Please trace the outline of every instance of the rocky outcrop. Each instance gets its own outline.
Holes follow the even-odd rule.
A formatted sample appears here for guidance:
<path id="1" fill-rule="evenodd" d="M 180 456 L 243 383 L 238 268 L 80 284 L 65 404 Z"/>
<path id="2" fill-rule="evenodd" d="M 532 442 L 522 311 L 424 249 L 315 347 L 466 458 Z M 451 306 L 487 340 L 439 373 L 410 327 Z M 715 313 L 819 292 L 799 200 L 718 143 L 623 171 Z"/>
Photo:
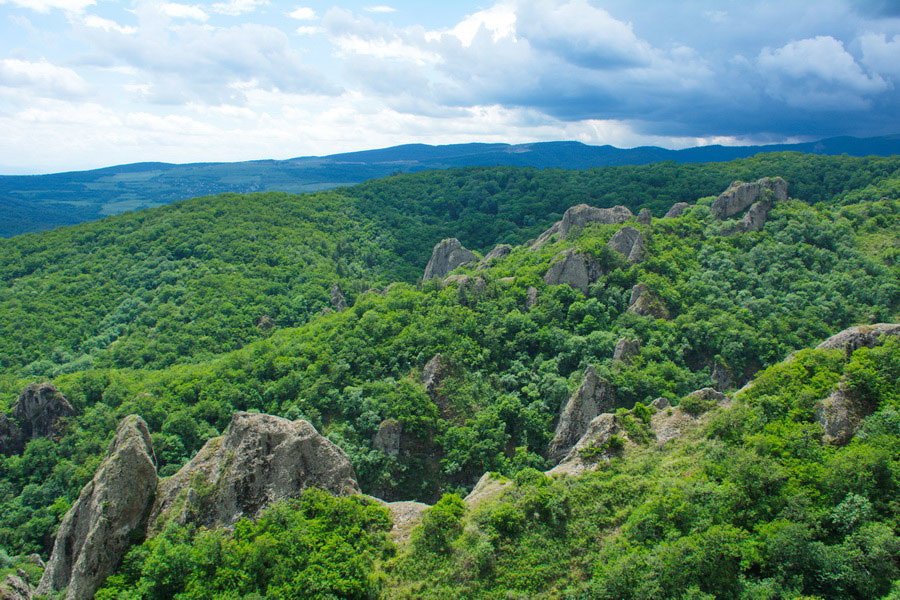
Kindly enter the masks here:
<path id="1" fill-rule="evenodd" d="M 862 347 L 872 348 L 879 344 L 882 336 L 889 336 L 900 335 L 900 324 L 886 323 L 878 323 L 880 324 L 855 326 L 844 330 L 830 337 L 818 345 L 816 349 L 843 349 L 848 355 Z"/>
<path id="2" fill-rule="evenodd" d="M 555 236 L 560 240 L 564 240 L 573 228 L 583 227 L 589 223 L 614 224 L 622 223 L 634 217 L 633 213 L 627 208 L 623 206 L 616 206 L 612 208 L 596 208 L 585 204 L 581 204 L 570 208 L 564 213 L 562 220 L 556 223 L 538 237 L 531 249 L 538 249 L 547 243 Z"/>
<path id="3" fill-rule="evenodd" d="M 539 296 L 539 292 L 535 286 L 529 286 L 526 291 L 526 295 L 525 308 L 529 310 L 538 302 Z"/>
<path id="4" fill-rule="evenodd" d="M 646 209 L 641 209 L 636 219 L 637 223 L 644 225 L 650 225 L 652 220 L 652 214 L 650 210 L 645 208 Z"/>
<path id="5" fill-rule="evenodd" d="M 6 576 L 4 582 L 0 587 L 0 600 L 31 600 L 33 597 L 33 591 L 27 580 L 20 575 L 13 575 L 11 574 Z"/>
<path id="6" fill-rule="evenodd" d="M 597 280 L 602 273 L 602 269 L 593 256 L 578 248 L 571 248 L 557 254 L 543 278 L 548 285 L 556 285 L 567 284 L 574 288 L 579 290 L 586 294 L 589 286 Z"/>
<path id="7" fill-rule="evenodd" d="M 753 203 L 741 221 L 741 229 L 746 232 L 761 230 L 765 224 L 767 220 L 768 213 L 771 209 L 773 205 L 771 202 L 763 201 Z"/>
<path id="8" fill-rule="evenodd" d="M 758 201 L 769 203 L 787 200 L 787 182 L 779 177 L 774 178 L 763 178 L 754 183 L 735 182 L 715 200 L 710 209 L 713 216 L 719 219 L 725 219 L 742 212 Z"/>
<path id="9" fill-rule="evenodd" d="M 479 263 L 476 270 L 482 270 L 488 268 L 493 263 L 509 255 L 513 248 L 507 244 L 499 244 L 485 256 L 483 258 Z"/>
<path id="10" fill-rule="evenodd" d="M 62 420 L 75 415 L 76 411 L 62 393 L 52 383 L 34 383 L 27 386 L 14 404 L 10 416 L 0 415 L 0 452 L 7 454 L 20 453 L 30 439 L 59 436 Z"/>
<path id="11" fill-rule="evenodd" d="M 711 368 L 711 375 L 710 377 L 714 384 L 715 389 L 720 392 L 723 392 L 731 388 L 734 384 L 734 380 L 731 373 L 728 368 L 716 361 Z"/>
<path id="12" fill-rule="evenodd" d="M 690 206 L 690 204 L 683 202 L 678 202 L 671 206 L 670 209 L 666 213 L 663 218 L 674 218 L 680 216 L 684 211 L 684 210 Z"/>
<path id="13" fill-rule="evenodd" d="M 451 285 L 455 285 L 458 289 L 477 294 L 483 293 L 486 288 L 486 281 L 482 276 L 471 277 L 467 275 L 458 274 L 456 275 L 450 275 L 443 279 L 440 286 L 445 288 Z"/>
<path id="14" fill-rule="evenodd" d="M 592 420 L 602 413 L 611 411 L 614 405 L 613 392 L 609 382 L 599 377 L 594 366 L 589 366 L 586 370 L 581 384 L 568 400 L 562 411 L 551 442 L 548 447 L 548 458 L 555 463 L 561 461 L 584 434 Z"/>
<path id="15" fill-rule="evenodd" d="M 53 550 L 38 588 L 38 594 L 48 594 L 66 588 L 65 600 L 88 600 L 119 564 L 133 541 L 134 535 L 142 531 L 157 488 L 155 461 L 147 426 L 139 416 L 131 415 L 121 422 L 106 456 L 92 480 L 82 490 L 77 501 L 65 516 L 59 528 Z"/>
<path id="16" fill-rule="evenodd" d="M 615 347 L 613 355 L 613 361 L 627 361 L 630 357 L 639 353 L 641 346 L 640 340 L 633 340 L 623 337 L 618 340 Z"/>
<path id="17" fill-rule="evenodd" d="M 626 226 L 615 233 L 606 246 L 625 256 L 631 263 L 637 263 L 643 261 L 644 237 L 640 231 L 630 226 Z"/>
<path id="18" fill-rule="evenodd" d="M 463 499 L 470 511 L 475 509 L 481 504 L 500 495 L 504 490 L 512 485 L 512 481 L 506 478 L 488 472 L 483 474 L 470 493 Z"/>
<path id="19" fill-rule="evenodd" d="M 412 501 L 385 502 L 379 499 L 373 498 L 387 508 L 390 514 L 392 524 L 392 528 L 388 535 L 395 544 L 402 544 L 406 542 L 410 539 L 412 531 L 421 521 L 424 511 L 431 507 L 424 503 Z"/>
<path id="20" fill-rule="evenodd" d="M 474 253 L 464 248 L 458 239 L 454 238 L 447 238 L 435 245 L 430 259 L 425 269 L 423 277 L 423 281 L 428 281 L 434 278 L 443 278 L 457 267 L 477 261 L 477 257 Z"/>
<path id="21" fill-rule="evenodd" d="M 558 465 L 549 471 L 548 475 L 577 475 L 594 468 L 600 461 L 607 461 L 622 451 L 627 437 L 626 432 L 622 429 L 616 416 L 610 413 L 604 413 L 591 420 L 584 434 L 570 450 Z"/>
<path id="22" fill-rule="evenodd" d="M 398 421 L 394 419 L 386 419 L 380 423 L 378 428 L 373 438 L 373 448 L 381 451 L 391 456 L 396 456 L 400 453 L 400 449 L 402 436 L 402 424 Z"/>
<path id="23" fill-rule="evenodd" d="M 652 293 L 647 285 L 643 283 L 639 283 L 632 287 L 628 310 L 642 316 L 651 316 L 655 318 L 668 319 L 670 315 L 668 310 L 662 300 Z"/>
<path id="24" fill-rule="evenodd" d="M 871 412 L 846 389 L 841 385 L 826 398 L 818 402 L 815 407 L 816 421 L 824 428 L 823 441 L 836 445 L 843 445 L 849 442 L 857 431 L 863 418 Z"/>
<path id="25" fill-rule="evenodd" d="M 255 518 L 260 511 L 278 501 L 297 497 L 306 487 L 317 487 L 335 494 L 358 493 L 359 489 L 352 466 L 342 450 L 319 434 L 311 424 L 303 420 L 293 421 L 270 415 L 237 412 L 222 437 L 210 439 L 192 460 L 173 476 L 160 482 L 150 520 L 150 531 L 157 531 L 168 521 L 183 523 L 191 522 L 210 527 L 231 525 L 243 517 Z"/>
<path id="26" fill-rule="evenodd" d="M 711 388 L 704 388 L 687 395 L 679 406 L 671 407 L 668 399 L 662 398 L 655 399 L 650 405 L 658 411 L 651 418 L 651 428 L 656 438 L 657 444 L 661 446 L 670 440 L 681 438 L 684 434 L 697 428 L 699 424 L 703 422 L 708 411 L 719 406 L 726 406 L 730 401 L 729 397 Z"/>
<path id="27" fill-rule="evenodd" d="M 330 301 L 335 312 L 341 312 L 347 309 L 348 307 L 344 294 L 339 284 L 335 282 L 332 285 L 330 289 Z"/>

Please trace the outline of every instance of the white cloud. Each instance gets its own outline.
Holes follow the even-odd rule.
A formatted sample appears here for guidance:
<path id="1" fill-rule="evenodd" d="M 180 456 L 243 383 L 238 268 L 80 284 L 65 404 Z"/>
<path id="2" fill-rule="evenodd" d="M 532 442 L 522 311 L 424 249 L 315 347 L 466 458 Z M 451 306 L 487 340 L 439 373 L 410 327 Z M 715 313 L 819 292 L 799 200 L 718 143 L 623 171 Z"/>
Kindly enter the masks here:
<path id="1" fill-rule="evenodd" d="M 859 38 L 863 54 L 862 62 L 874 72 L 884 75 L 900 76 L 900 34 L 894 36 L 889 41 L 884 34 L 869 33 Z"/>
<path id="2" fill-rule="evenodd" d="M 230 0 L 227 2 L 220 2 L 212 4 L 211 9 L 214 13 L 232 16 L 238 16 L 247 13 L 253 12 L 259 8 L 269 4 L 269 0 Z"/>
<path id="3" fill-rule="evenodd" d="M 23 88 L 38 96 L 67 98 L 81 96 L 87 93 L 88 86 L 84 79 L 71 69 L 55 65 L 45 60 L 34 62 L 16 59 L 0 59 L 0 86 L 15 88 Z"/>
<path id="4" fill-rule="evenodd" d="M 292 18 L 299 20 L 314 20 L 318 17 L 315 12 L 312 8 L 306 7 L 296 7 L 298 8 L 287 14 Z"/>
<path id="5" fill-rule="evenodd" d="M 137 32 L 137 28 L 129 26 L 123 26 L 111 20 L 94 15 L 86 15 L 83 21 L 86 26 L 101 29 L 108 32 L 113 31 L 123 34 L 133 34 Z"/>
<path id="6" fill-rule="evenodd" d="M 159 6 L 162 13 L 171 18 L 177 18 L 194 20 L 204 22 L 209 18 L 208 14 L 201 8 L 195 5 L 188 5 L 168 2 Z"/>
<path id="7" fill-rule="evenodd" d="M 66 12 L 75 13 L 81 13 L 85 8 L 96 4 L 96 0 L 0 0 L 0 4 L 4 4 L 9 3 L 41 13 L 47 13 L 54 9 L 62 10 Z"/>
<path id="8" fill-rule="evenodd" d="M 323 27 L 317 26 L 298 26 L 295 31 L 299 35 L 313 35 L 321 33 L 325 31 Z"/>
<path id="9" fill-rule="evenodd" d="M 511 2 L 500 2 L 492 7 L 477 12 L 467 16 L 448 32 L 460 40 L 464 46 L 469 47 L 478 33 L 483 30 L 490 34 L 491 39 L 495 42 L 501 39 L 514 37 L 517 17 L 515 7 Z M 429 32 L 427 37 L 432 40 L 439 39 L 444 32 Z"/>
<path id="10" fill-rule="evenodd" d="M 396 12 L 397 9 L 393 7 L 385 5 L 377 5 L 375 6 L 371 6 L 364 8 L 365 11 L 375 13 L 389 13 Z"/>

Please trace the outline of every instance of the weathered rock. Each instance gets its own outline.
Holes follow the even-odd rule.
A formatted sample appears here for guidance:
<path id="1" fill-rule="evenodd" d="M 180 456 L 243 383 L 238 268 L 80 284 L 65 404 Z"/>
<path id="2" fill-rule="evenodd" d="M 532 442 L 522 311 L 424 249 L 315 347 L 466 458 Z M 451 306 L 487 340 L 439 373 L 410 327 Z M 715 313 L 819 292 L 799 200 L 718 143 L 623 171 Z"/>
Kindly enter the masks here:
<path id="1" fill-rule="evenodd" d="M 613 358 L 614 361 L 624 361 L 640 352 L 641 344 L 640 340 L 633 340 L 623 337 L 618 340 L 614 349 Z"/>
<path id="2" fill-rule="evenodd" d="M 767 201 L 758 201 L 753 204 L 744 216 L 741 223 L 741 227 L 745 232 L 756 231 L 760 230 L 765 224 L 767 220 L 767 216 L 772 207 L 772 203 Z"/>
<path id="3" fill-rule="evenodd" d="M 639 224 L 646 225 L 650 225 L 652 220 L 652 213 L 649 209 L 643 208 L 645 209 L 641 209 L 636 219 Z"/>
<path id="4" fill-rule="evenodd" d="M 538 302 L 539 296 L 539 292 L 535 286 L 529 286 L 526 291 L 526 297 L 525 308 L 530 310 Z"/>
<path id="5" fill-rule="evenodd" d="M 398 421 L 394 419 L 386 419 L 380 423 L 377 431 L 373 439 L 373 448 L 381 451 L 391 456 L 396 456 L 400 453 L 400 449 L 402 436 L 402 424 Z"/>
<path id="6" fill-rule="evenodd" d="M 861 421 L 870 412 L 841 385 L 826 398 L 815 405 L 816 420 L 824 429 L 823 441 L 837 445 L 843 445 L 849 442 L 858 429 Z"/>
<path id="7" fill-rule="evenodd" d="M 763 178 L 754 183 L 735 182 L 715 200 L 711 207 L 711 212 L 714 217 L 721 219 L 728 218 L 745 210 L 757 201 L 772 202 L 783 201 L 787 200 L 787 182 L 779 177 L 774 178 Z"/>
<path id="8" fill-rule="evenodd" d="M 512 481 L 506 478 L 496 476 L 489 472 L 485 472 L 468 495 L 463 499 L 470 511 L 474 509 L 484 502 L 496 497 L 506 489 L 512 485 Z"/>
<path id="9" fill-rule="evenodd" d="M 442 288 L 451 285 L 455 285 L 460 289 L 478 294 L 483 293 L 486 288 L 486 283 L 484 278 L 480 276 L 472 277 L 460 274 L 450 275 L 443 279 L 441 283 Z"/>
<path id="10" fill-rule="evenodd" d="M 482 270 L 488 268 L 492 263 L 509 255 L 512 250 L 512 246 L 505 244 L 499 244 L 485 256 L 483 258 L 479 263 L 477 270 Z"/>
<path id="11" fill-rule="evenodd" d="M 267 315 L 263 315 L 258 318 L 255 323 L 255 326 L 261 330 L 266 331 L 272 329 L 276 325 L 275 321 L 271 317 Z"/>
<path id="12" fill-rule="evenodd" d="M 11 574 L 6 576 L 4 583 L 0 587 L 0 600 L 32 600 L 34 591 L 24 578 L 18 575 Z"/>
<path id="13" fill-rule="evenodd" d="M 723 392 L 729 389 L 733 386 L 734 382 L 733 378 L 729 370 L 723 365 L 717 362 L 715 362 L 712 367 L 711 372 L 711 380 L 713 381 L 715 389 L 720 392 Z"/>
<path id="14" fill-rule="evenodd" d="M 674 218 L 680 216 L 684 210 L 690 206 L 690 204 L 683 202 L 678 202 L 671 206 L 669 210 L 666 213 L 663 218 Z"/>
<path id="15" fill-rule="evenodd" d="M 410 539 L 412 531 L 421 521 L 423 512 L 432 506 L 424 503 L 413 501 L 383 502 L 385 501 L 375 498 L 379 502 L 389 509 L 392 523 L 392 528 L 389 535 L 395 544 L 402 544 L 406 542 Z"/>
<path id="16" fill-rule="evenodd" d="M 655 318 L 668 319 L 670 315 L 668 310 L 662 300 L 652 293 L 647 285 L 643 283 L 639 283 L 632 287 L 628 310 L 642 316 L 651 316 Z"/>
<path id="17" fill-rule="evenodd" d="M 818 345 L 816 349 L 843 349 L 848 355 L 862 347 L 874 347 L 880 343 L 882 336 L 889 336 L 900 335 L 900 324 L 886 323 L 877 323 L 879 324 L 857 326 L 846 329 L 830 337 Z"/>
<path id="18" fill-rule="evenodd" d="M 548 458 L 555 463 L 561 461 L 584 434 L 592 420 L 602 413 L 611 411 L 614 405 L 613 391 L 608 381 L 599 377 L 594 366 L 589 366 L 586 370 L 581 384 L 568 400 L 562 411 L 554 433 L 554 437 L 548 447 Z"/>
<path id="19" fill-rule="evenodd" d="M 157 488 L 157 476 L 149 432 L 144 421 L 135 414 L 125 418 L 119 425 L 106 457 L 91 481 L 82 490 L 77 501 L 65 516 L 59 528 L 53 550 L 38 588 L 38 594 L 47 594 L 67 588 L 65 600 L 87 600 L 116 568 L 133 541 L 133 536 L 142 531 Z"/>
<path id="20" fill-rule="evenodd" d="M 564 213 L 562 220 L 556 223 L 538 237 L 530 249 L 538 249 L 551 240 L 554 235 L 558 235 L 558 240 L 564 240 L 573 228 L 582 227 L 589 223 L 614 224 L 622 223 L 634 217 L 633 213 L 627 208 L 623 206 L 616 206 L 612 208 L 596 208 L 585 204 L 581 204 L 570 208 Z"/>
<path id="21" fill-rule="evenodd" d="M 657 398 L 651 405 L 658 410 L 651 418 L 651 428 L 657 440 L 657 444 L 661 446 L 670 440 L 680 438 L 688 432 L 696 429 L 701 423 L 705 422 L 708 411 L 713 408 L 727 405 L 730 401 L 729 397 L 711 388 L 704 388 L 687 395 L 682 401 L 682 405 L 671 407 L 669 401 L 664 398 Z M 692 409 L 687 411 L 686 406 Z"/>
<path id="22" fill-rule="evenodd" d="M 60 420 L 64 418 L 74 416 L 76 412 L 69 402 L 52 383 L 33 383 L 26 387 L 17 400 L 12 411 L 12 419 L 16 421 L 21 429 L 26 439 L 32 439 L 40 437 L 53 437 L 59 433 Z"/>
<path id="23" fill-rule="evenodd" d="M 265 508 L 278 501 L 297 497 L 306 487 L 317 487 L 335 494 L 358 493 L 359 489 L 352 466 L 343 451 L 321 435 L 305 420 L 292 421 L 271 415 L 237 412 L 222 437 L 210 439 L 193 459 L 174 475 L 160 482 L 149 525 L 151 532 L 159 530 L 169 520 L 181 523 L 191 522 L 210 527 L 231 525 L 243 517 L 254 518 Z"/>
<path id="24" fill-rule="evenodd" d="M 622 451 L 623 446 L 613 443 L 613 436 L 617 436 L 621 445 L 628 437 L 620 425 L 615 415 L 610 413 L 603 413 L 591 420 L 584 434 L 563 458 L 561 462 L 547 473 L 551 475 L 563 474 L 570 475 L 576 475 L 593 468 L 601 461 L 607 461 Z"/>
<path id="25" fill-rule="evenodd" d="M 425 269 L 423 277 L 423 281 L 427 281 L 434 278 L 442 278 L 458 267 L 476 261 L 477 257 L 474 253 L 464 248 L 458 239 L 454 238 L 447 238 L 436 244 L 433 250 L 432 255 Z"/>
<path id="26" fill-rule="evenodd" d="M 441 354 L 435 354 L 423 368 L 421 381 L 423 386 L 430 397 L 435 400 L 437 392 L 443 381 L 449 372 L 449 366 Z"/>
<path id="27" fill-rule="evenodd" d="M 663 397 L 658 397 L 652 401 L 650 406 L 658 410 L 662 410 L 670 407 L 671 406 L 670 402 L 667 398 Z"/>
<path id="28" fill-rule="evenodd" d="M 332 284 L 330 291 L 330 301 L 334 310 L 337 312 L 341 312 L 347 309 L 348 307 L 344 294 L 339 284 L 336 282 Z"/>
<path id="29" fill-rule="evenodd" d="M 608 243 L 607 246 L 625 256 L 630 262 L 635 263 L 640 262 L 643 258 L 644 239 L 642 233 L 638 230 L 630 226 L 626 226 L 615 233 Z"/>
<path id="30" fill-rule="evenodd" d="M 20 427 L 11 419 L 4 414 L 0 414 L 0 453 L 6 455 L 17 454 L 21 453 L 24 449 L 26 441 L 26 436 Z"/>
<path id="31" fill-rule="evenodd" d="M 544 281 L 549 285 L 567 284 L 574 288 L 579 290 L 586 294 L 590 284 L 595 282 L 602 273 L 601 267 L 593 257 L 579 248 L 571 248 L 557 254 L 554 259 L 544 277 Z"/>

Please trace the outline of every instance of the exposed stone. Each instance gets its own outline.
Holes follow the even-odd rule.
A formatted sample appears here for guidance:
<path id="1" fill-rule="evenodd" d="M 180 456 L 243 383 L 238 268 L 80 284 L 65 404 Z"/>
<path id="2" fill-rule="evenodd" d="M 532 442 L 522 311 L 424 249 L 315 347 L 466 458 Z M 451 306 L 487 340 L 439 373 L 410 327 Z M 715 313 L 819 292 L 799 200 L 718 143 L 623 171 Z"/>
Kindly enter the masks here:
<path id="1" fill-rule="evenodd" d="M 526 297 L 525 308 L 530 310 L 538 302 L 539 296 L 539 292 L 535 286 L 529 286 L 526 291 Z"/>
<path id="2" fill-rule="evenodd" d="M 589 366 L 586 370 L 581 384 L 568 400 L 562 411 L 554 433 L 554 437 L 548 447 L 548 458 L 555 463 L 561 461 L 584 434 L 592 419 L 605 412 L 611 411 L 614 405 L 613 392 L 609 382 L 599 377 L 594 366 Z"/>
<path id="3" fill-rule="evenodd" d="M 636 219 L 639 224 L 646 225 L 650 225 L 652 220 L 652 213 L 649 209 L 643 208 L 645 209 L 641 209 Z"/>
<path id="4" fill-rule="evenodd" d="M 438 389 L 449 372 L 449 366 L 443 358 L 441 354 L 435 354 L 423 368 L 422 375 L 422 384 L 429 396 L 434 400 L 437 393 Z"/>
<path id="5" fill-rule="evenodd" d="M 0 600 L 31 600 L 33 597 L 33 590 L 24 578 L 19 575 L 13 575 L 11 574 L 6 576 L 4 583 L 0 587 Z"/>
<path id="6" fill-rule="evenodd" d="M 647 285 L 643 283 L 637 283 L 632 289 L 628 310 L 642 316 L 651 316 L 655 318 L 668 319 L 670 315 L 668 310 L 662 301 L 656 295 L 652 293 Z"/>
<path id="7" fill-rule="evenodd" d="M 392 524 L 392 528 L 389 535 L 395 544 L 402 544 L 408 541 L 415 526 L 421 522 L 422 514 L 431 506 L 424 503 L 411 501 L 385 502 L 382 500 L 375 498 L 375 500 L 387 507 L 390 513 Z"/>
<path id="8" fill-rule="evenodd" d="M 757 201 L 770 202 L 785 201 L 787 197 L 787 182 L 779 176 L 775 178 L 763 178 L 754 183 L 735 182 L 715 200 L 711 207 L 711 212 L 714 217 L 721 219 L 728 218 L 745 210 Z"/>
<path id="9" fill-rule="evenodd" d="M 138 416 L 130 415 L 121 422 L 105 458 L 91 481 L 82 489 L 78 499 L 65 516 L 59 528 L 53 550 L 38 588 L 38 594 L 48 594 L 67 588 L 65 600 L 89 600 L 103 582 L 117 567 L 132 543 L 134 535 L 142 531 L 157 488 L 155 460 L 146 423 Z"/>
<path id="10" fill-rule="evenodd" d="M 623 337 L 618 340 L 614 349 L 613 358 L 614 361 L 624 361 L 640 352 L 641 344 L 640 340 L 633 340 Z"/>
<path id="11" fill-rule="evenodd" d="M 486 283 L 484 278 L 480 276 L 475 277 L 471 277 L 467 275 L 458 274 L 454 275 L 450 275 L 443 279 L 441 283 L 442 288 L 451 285 L 455 285 L 460 289 L 467 291 L 475 292 L 477 294 L 483 293 L 486 287 Z"/>
<path id="12" fill-rule="evenodd" d="M 381 422 L 373 439 L 373 448 L 381 451 L 391 456 L 397 456 L 400 451 L 402 431 L 402 425 L 399 421 L 392 419 L 387 419 Z"/>
<path id="13" fill-rule="evenodd" d="M 297 497 L 307 487 L 317 487 L 335 494 L 358 493 L 359 489 L 352 466 L 343 451 L 318 433 L 312 425 L 303 420 L 293 421 L 270 415 L 237 412 L 222 437 L 210 439 L 191 461 L 171 477 L 160 482 L 150 519 L 150 531 L 158 531 L 169 520 L 179 523 L 193 522 L 206 527 L 229 526 L 244 517 L 254 518 L 265 508 L 278 501 Z"/>
<path id="14" fill-rule="evenodd" d="M 671 406 L 670 402 L 667 398 L 663 397 L 658 397 L 652 401 L 650 406 L 658 410 L 662 410 L 670 407 Z"/>
<path id="15" fill-rule="evenodd" d="M 427 281 L 434 278 L 443 278 L 452 271 L 462 265 L 471 263 L 477 260 L 477 256 L 472 252 L 464 248 L 458 239 L 454 238 L 447 238 L 436 244 L 433 250 L 432 255 L 425 269 L 423 281 Z"/>
<path id="16" fill-rule="evenodd" d="M 52 383 L 33 383 L 26 387 L 17 400 L 12 411 L 12 419 L 16 421 L 21 429 L 26 439 L 32 439 L 40 437 L 52 437 L 59 434 L 60 419 L 73 416 L 77 413 L 69 402 Z"/>
<path id="17" fill-rule="evenodd" d="M 620 452 L 624 448 L 611 443 L 612 436 L 617 436 L 622 444 L 627 439 L 627 435 L 621 427 L 615 415 L 610 413 L 605 413 L 597 416 L 590 421 L 584 434 L 563 458 L 561 462 L 547 473 L 553 475 L 563 474 L 570 475 L 577 475 L 593 468 L 601 461 L 607 461 Z"/>
<path id="18" fill-rule="evenodd" d="M 756 231 L 760 230 L 765 224 L 767 220 L 767 216 L 772 207 L 772 203 L 767 201 L 758 201 L 753 204 L 744 216 L 742 220 L 741 227 L 745 232 Z"/>
<path id="19" fill-rule="evenodd" d="M 626 226 L 614 234 L 608 243 L 607 246 L 625 256 L 630 262 L 635 263 L 640 262 L 643 258 L 644 239 L 642 233 L 638 230 L 630 226 Z"/>
<path id="20" fill-rule="evenodd" d="M 339 284 L 336 282 L 332 284 L 330 291 L 330 301 L 334 310 L 337 312 L 341 312 L 347 309 L 348 307 L 344 294 Z"/>
<path id="21" fill-rule="evenodd" d="M 690 204 L 683 202 L 679 202 L 672 205 L 666 213 L 663 218 L 674 218 L 680 216 L 686 208 L 690 207 Z"/>
<path id="22" fill-rule="evenodd" d="M 255 326 L 261 330 L 266 331 L 272 329 L 276 324 L 274 320 L 268 315 L 263 315 L 258 318 L 255 323 Z"/>
<path id="23" fill-rule="evenodd" d="M 852 396 L 843 386 L 839 386 L 836 390 L 823 400 L 817 403 L 815 407 L 816 415 L 816 420 L 824 429 L 823 441 L 837 445 L 843 445 L 849 442 L 858 429 L 861 421 L 866 415 L 867 411 Z"/>
<path id="24" fill-rule="evenodd" d="M 492 263 L 509 255 L 512 250 L 512 246 L 505 244 L 499 244 L 485 256 L 483 258 L 479 263 L 477 270 L 482 270 L 488 268 Z"/>
<path id="25" fill-rule="evenodd" d="M 486 501 L 496 497 L 512 484 L 512 481 L 506 478 L 496 476 L 489 472 L 485 472 L 468 495 L 463 499 L 470 511 L 474 509 Z"/>
<path id="26" fill-rule="evenodd" d="M 573 228 L 582 227 L 589 223 L 614 224 L 622 223 L 634 217 L 633 213 L 627 208 L 623 206 L 616 206 L 612 208 L 596 208 L 583 203 L 568 209 L 564 214 L 562 220 L 558 222 L 542 233 L 531 247 L 533 250 L 541 247 L 551 240 L 555 234 L 559 240 L 564 240 Z"/>
<path id="27" fill-rule="evenodd" d="M 900 335 L 900 324 L 886 323 L 880 323 L 871 325 L 862 325 L 848 328 L 830 337 L 818 345 L 816 349 L 843 349 L 848 355 L 862 347 L 874 347 L 880 343 L 881 336 L 887 336 Z"/>
<path id="28" fill-rule="evenodd" d="M 0 414 L 0 453 L 5 455 L 18 454 L 23 451 L 26 441 L 26 436 L 20 427 L 11 419 L 4 414 Z"/>
<path id="29" fill-rule="evenodd" d="M 712 367 L 711 372 L 711 380 L 713 381 L 715 389 L 720 392 L 723 392 L 731 388 L 734 384 L 733 378 L 729 370 L 723 365 L 717 362 L 715 362 Z"/>
<path id="30" fill-rule="evenodd" d="M 557 254 L 554 259 L 544 277 L 544 281 L 549 285 L 567 284 L 574 288 L 579 290 L 586 294 L 590 284 L 596 281 L 602 273 L 600 266 L 592 256 L 579 248 L 571 248 Z"/>

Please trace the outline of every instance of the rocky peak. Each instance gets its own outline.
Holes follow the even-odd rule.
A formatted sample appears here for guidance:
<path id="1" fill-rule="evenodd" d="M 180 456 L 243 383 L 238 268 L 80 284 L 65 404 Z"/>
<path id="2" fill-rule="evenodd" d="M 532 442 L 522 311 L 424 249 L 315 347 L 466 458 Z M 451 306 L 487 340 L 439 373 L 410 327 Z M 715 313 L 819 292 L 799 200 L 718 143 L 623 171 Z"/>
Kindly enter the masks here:
<path id="1" fill-rule="evenodd" d="M 665 214 L 663 218 L 674 218 L 680 216 L 686 208 L 687 208 L 691 205 L 683 201 L 673 204 L 670 208 Z"/>
<path id="2" fill-rule="evenodd" d="M 596 370 L 593 366 L 589 366 L 586 370 L 581 384 L 568 400 L 563 409 L 552 440 L 548 448 L 548 458 L 555 463 L 561 461 L 584 434 L 592 419 L 605 412 L 612 410 L 614 403 L 612 389 L 608 381 L 599 377 Z"/>
<path id="3" fill-rule="evenodd" d="M 425 269 L 423 277 L 423 281 L 427 281 L 434 278 L 442 278 L 458 267 L 473 262 L 477 260 L 477 256 L 472 252 L 464 248 L 458 239 L 454 238 L 447 238 L 435 245 L 430 259 Z"/>
<path id="4" fill-rule="evenodd" d="M 787 182 L 779 176 L 775 178 L 763 178 L 754 183 L 735 182 L 715 200 L 711 207 L 711 212 L 714 217 L 721 219 L 725 219 L 742 212 L 758 201 L 769 203 L 787 200 Z"/>
<path id="5" fill-rule="evenodd" d="M 646 225 L 650 225 L 652 220 L 652 212 L 648 209 L 645 208 L 640 210 L 636 220 L 639 224 Z"/>
<path id="6" fill-rule="evenodd" d="M 862 347 L 874 347 L 878 344 L 882 336 L 900 335 L 900 324 L 886 323 L 879 323 L 871 325 L 862 325 L 848 328 L 830 337 L 818 345 L 816 349 L 843 349 L 848 355 Z"/>
<path id="7" fill-rule="evenodd" d="M 613 358 L 614 361 L 625 361 L 640 352 L 641 344 L 640 340 L 634 340 L 623 337 L 618 340 L 614 349 Z"/>
<path id="8" fill-rule="evenodd" d="M 91 481 L 82 490 L 78 499 L 65 516 L 59 528 L 54 547 L 38 588 L 38 593 L 46 595 L 66 588 L 65 600 L 88 600 L 119 564 L 130 546 L 134 535 L 142 531 L 153 500 L 157 482 L 155 460 L 146 423 L 139 416 L 131 415 L 121 421 L 105 458 Z"/>
<path id="9" fill-rule="evenodd" d="M 597 280 L 602 273 L 602 269 L 593 256 L 579 248 L 571 248 L 556 254 L 548 270 L 544 276 L 544 281 L 549 285 L 567 284 L 581 291 L 586 294 L 589 286 Z"/>
<path id="10" fill-rule="evenodd" d="M 11 418 L 16 421 L 26 440 L 41 437 L 51 437 L 59 433 L 58 428 L 60 419 L 76 415 L 76 411 L 62 393 L 51 383 L 34 383 L 27 386 L 18 398 L 12 409 Z"/>
<path id="11" fill-rule="evenodd" d="M 640 231 L 630 226 L 626 226 L 615 233 L 610 240 L 607 245 L 611 249 L 625 256 L 630 262 L 635 263 L 639 262 L 643 259 L 644 237 Z"/>
<path id="12" fill-rule="evenodd" d="M 171 519 L 179 523 L 194 522 L 206 526 L 228 526 L 244 517 L 254 518 L 263 509 L 280 500 L 297 497 L 306 487 L 317 487 L 336 494 L 358 493 L 359 489 L 352 466 L 342 450 L 321 435 L 305 420 L 292 421 L 271 415 L 237 412 L 222 437 L 210 439 L 193 459 L 171 477 L 160 482 L 150 520 L 150 528 L 155 531 Z"/>
<path id="13" fill-rule="evenodd" d="M 533 249 L 538 249 L 550 241 L 553 236 L 558 234 L 558 240 L 564 240 L 572 229 L 578 227 L 583 227 L 589 223 L 614 224 L 622 223 L 634 217 L 633 213 L 625 206 L 616 206 L 612 208 L 597 208 L 584 204 L 579 204 L 568 209 L 564 214 L 562 220 L 556 223 L 543 233 L 539 237 L 531 247 Z"/>
<path id="14" fill-rule="evenodd" d="M 621 426 L 616 416 L 611 413 L 604 413 L 593 418 L 587 426 L 583 435 L 559 463 L 546 474 L 552 475 L 559 474 L 576 475 L 593 468 L 602 460 L 608 460 L 621 451 L 622 447 L 615 443 L 613 436 L 617 436 L 621 445 L 627 440 L 627 434 Z"/>

